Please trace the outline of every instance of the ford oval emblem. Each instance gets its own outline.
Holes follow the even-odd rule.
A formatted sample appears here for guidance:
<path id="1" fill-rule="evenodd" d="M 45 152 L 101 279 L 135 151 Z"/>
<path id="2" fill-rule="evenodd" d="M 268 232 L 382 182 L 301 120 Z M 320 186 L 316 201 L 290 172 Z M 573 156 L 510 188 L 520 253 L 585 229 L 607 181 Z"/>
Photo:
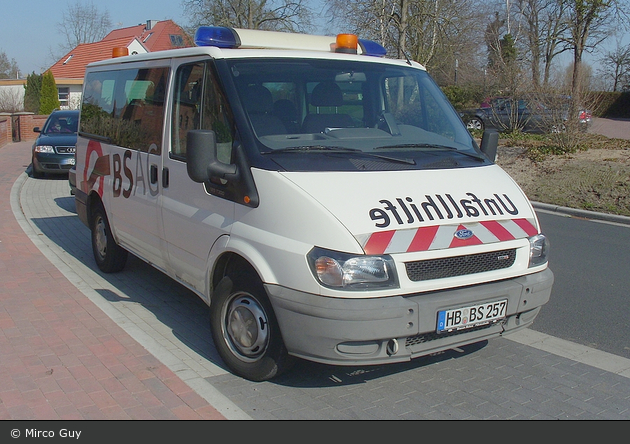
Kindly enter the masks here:
<path id="1" fill-rule="evenodd" d="M 461 240 L 465 240 L 471 238 L 474 234 L 471 230 L 467 229 L 462 229 L 455 232 L 454 237 L 455 237 Z"/>

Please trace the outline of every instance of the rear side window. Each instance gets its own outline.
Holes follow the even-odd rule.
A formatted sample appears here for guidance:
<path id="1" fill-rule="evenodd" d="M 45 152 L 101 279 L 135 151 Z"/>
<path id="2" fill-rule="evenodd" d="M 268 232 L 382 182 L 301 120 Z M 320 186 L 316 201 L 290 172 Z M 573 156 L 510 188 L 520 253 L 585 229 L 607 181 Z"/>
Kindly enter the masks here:
<path id="1" fill-rule="evenodd" d="M 130 69 L 89 73 L 86 77 L 81 112 L 80 131 L 88 137 L 93 136 L 104 139 L 111 144 L 140 151 L 161 154 L 165 94 L 168 77 L 168 68 L 151 68 L 149 69 Z"/>

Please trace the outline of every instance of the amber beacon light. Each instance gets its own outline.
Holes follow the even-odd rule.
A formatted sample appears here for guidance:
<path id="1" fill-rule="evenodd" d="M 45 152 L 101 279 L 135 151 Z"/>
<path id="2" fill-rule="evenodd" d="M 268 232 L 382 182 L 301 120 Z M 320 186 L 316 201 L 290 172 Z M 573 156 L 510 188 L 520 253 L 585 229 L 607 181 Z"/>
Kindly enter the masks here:
<path id="1" fill-rule="evenodd" d="M 128 48 L 124 47 L 114 47 L 112 51 L 112 57 L 114 58 L 124 56 L 130 55 L 129 54 Z"/>
<path id="2" fill-rule="evenodd" d="M 338 34 L 336 38 L 336 47 L 335 52 L 348 53 L 357 54 L 358 40 L 357 35 L 351 34 Z"/>

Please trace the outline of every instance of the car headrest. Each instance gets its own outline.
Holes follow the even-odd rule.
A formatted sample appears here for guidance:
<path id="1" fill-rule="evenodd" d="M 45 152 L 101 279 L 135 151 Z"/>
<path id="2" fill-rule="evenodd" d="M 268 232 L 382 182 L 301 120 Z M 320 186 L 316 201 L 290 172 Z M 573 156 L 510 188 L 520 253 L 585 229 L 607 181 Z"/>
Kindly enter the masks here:
<path id="1" fill-rule="evenodd" d="M 325 81 L 316 85 L 311 94 L 311 98 L 310 100 L 312 105 L 317 107 L 326 106 L 341 106 L 343 103 L 343 95 L 341 90 L 335 82 L 329 81 Z"/>
<path id="2" fill-rule="evenodd" d="M 249 113 L 262 114 L 271 112 L 273 108 L 273 98 L 271 92 L 265 87 L 261 85 L 252 85 L 247 87 L 247 89 L 243 98 L 245 107 Z"/>

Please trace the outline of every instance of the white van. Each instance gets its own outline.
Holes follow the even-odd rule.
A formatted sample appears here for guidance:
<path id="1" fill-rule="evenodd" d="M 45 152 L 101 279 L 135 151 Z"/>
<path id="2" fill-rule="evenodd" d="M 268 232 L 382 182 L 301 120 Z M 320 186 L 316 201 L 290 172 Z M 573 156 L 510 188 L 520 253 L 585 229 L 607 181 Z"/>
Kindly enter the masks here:
<path id="1" fill-rule="evenodd" d="M 497 133 L 486 133 L 479 147 L 437 85 L 423 67 L 413 61 L 388 59 L 382 46 L 346 34 L 330 37 L 202 26 L 195 36 L 197 47 L 118 57 L 88 65 L 85 77 L 77 151 L 76 208 L 81 219 L 91 230 L 95 261 L 103 272 L 122 271 L 129 251 L 197 293 L 209 306 L 213 339 L 225 364 L 236 374 L 254 381 L 268 380 L 290 367 L 294 357 L 335 365 L 355 365 L 393 363 L 492 338 L 530 325 L 550 296 L 553 278 L 547 262 L 548 246 L 532 206 L 518 185 L 495 163 Z"/>

